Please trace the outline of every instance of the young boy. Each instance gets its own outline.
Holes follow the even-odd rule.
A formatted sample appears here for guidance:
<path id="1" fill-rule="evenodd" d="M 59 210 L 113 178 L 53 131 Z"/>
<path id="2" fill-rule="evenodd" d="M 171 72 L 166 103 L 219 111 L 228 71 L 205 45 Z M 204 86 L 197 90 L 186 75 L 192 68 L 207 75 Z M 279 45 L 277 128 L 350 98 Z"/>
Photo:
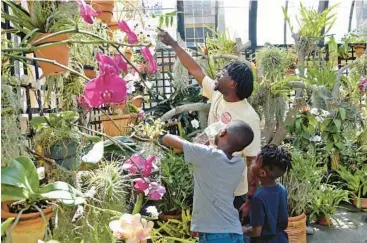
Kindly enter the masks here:
<path id="1" fill-rule="evenodd" d="M 276 179 L 280 177 L 291 168 L 291 158 L 290 154 L 280 147 L 271 144 L 263 147 L 255 162 L 251 166 L 251 171 L 254 176 L 258 177 L 261 184 L 261 186 L 255 193 L 251 200 L 250 223 L 249 227 L 243 227 L 244 234 L 251 237 L 251 243 L 288 243 L 288 237 L 285 231 L 288 225 L 287 194 L 286 190 L 283 185 L 276 183 Z"/>
<path id="2" fill-rule="evenodd" d="M 238 184 L 241 179 L 245 164 L 243 158 L 239 156 L 233 156 L 233 153 L 241 151 L 253 141 L 254 134 L 250 126 L 244 122 L 239 120 L 234 120 L 220 131 L 215 140 L 216 148 L 214 148 L 199 144 L 194 144 L 172 135 L 165 135 L 163 139 L 163 143 L 178 152 L 184 152 L 185 161 L 194 164 L 194 198 L 191 228 L 192 232 L 199 232 L 199 243 L 243 243 L 243 234 L 238 212 L 233 205 L 234 196 L 234 192 Z"/>

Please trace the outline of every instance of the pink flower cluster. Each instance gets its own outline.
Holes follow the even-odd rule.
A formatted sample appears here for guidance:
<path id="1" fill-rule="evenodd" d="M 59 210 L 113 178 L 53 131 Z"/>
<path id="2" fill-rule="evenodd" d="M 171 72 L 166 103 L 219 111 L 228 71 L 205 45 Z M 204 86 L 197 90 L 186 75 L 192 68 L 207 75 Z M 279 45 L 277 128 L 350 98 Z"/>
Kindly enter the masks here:
<path id="1" fill-rule="evenodd" d="M 84 0 L 76 0 L 77 4 L 79 5 L 79 9 L 81 17 L 85 20 L 84 21 L 90 24 L 93 24 L 94 20 L 94 17 L 96 17 L 100 15 L 101 13 L 101 11 L 95 11 L 91 5 L 87 4 L 86 3 Z"/>
<path id="2" fill-rule="evenodd" d="M 102 52 L 98 52 L 96 58 L 99 64 L 99 75 L 95 78 L 91 80 L 85 85 L 82 98 L 79 98 L 79 102 L 85 106 L 91 108 L 95 107 L 99 107 L 102 105 L 112 103 L 122 103 L 127 97 L 127 85 L 125 80 L 120 77 L 120 71 L 127 71 L 127 64 L 123 58 L 119 54 L 115 54 L 113 58 L 103 54 Z"/>
<path id="3" fill-rule="evenodd" d="M 362 93 L 365 92 L 367 93 L 367 78 L 362 78 L 361 77 L 360 82 L 359 88 Z"/>
<path id="4" fill-rule="evenodd" d="M 164 187 L 158 183 L 153 181 L 149 178 L 151 174 L 156 168 L 154 162 L 157 158 L 155 156 L 151 156 L 146 159 L 138 154 L 134 154 L 127 160 L 125 162 L 122 169 L 128 170 L 130 174 L 140 175 L 140 178 L 134 179 L 134 188 L 139 192 L 143 192 L 148 195 L 151 200 L 161 200 L 164 195 L 166 191 L 165 187 Z"/>

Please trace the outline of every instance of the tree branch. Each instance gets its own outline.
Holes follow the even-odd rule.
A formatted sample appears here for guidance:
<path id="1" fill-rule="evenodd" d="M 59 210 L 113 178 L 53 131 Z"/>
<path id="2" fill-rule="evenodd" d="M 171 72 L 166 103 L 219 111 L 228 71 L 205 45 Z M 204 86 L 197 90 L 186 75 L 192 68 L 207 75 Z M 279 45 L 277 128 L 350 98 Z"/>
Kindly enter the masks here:
<path id="1" fill-rule="evenodd" d="M 194 103 L 192 104 L 187 104 L 176 107 L 166 113 L 161 117 L 161 121 L 164 122 L 168 120 L 174 116 L 181 113 L 189 111 L 208 111 L 210 107 L 210 104 L 200 103 Z"/>

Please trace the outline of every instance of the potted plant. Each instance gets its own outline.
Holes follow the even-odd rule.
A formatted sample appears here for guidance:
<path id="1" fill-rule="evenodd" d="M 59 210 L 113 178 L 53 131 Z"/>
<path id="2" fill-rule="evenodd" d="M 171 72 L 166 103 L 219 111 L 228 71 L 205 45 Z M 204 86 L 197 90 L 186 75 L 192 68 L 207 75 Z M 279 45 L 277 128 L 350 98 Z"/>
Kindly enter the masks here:
<path id="1" fill-rule="evenodd" d="M 34 140 L 37 147 L 46 157 L 54 159 L 56 163 L 70 170 L 74 170 L 79 168 L 81 162 L 80 158 L 80 154 L 82 134 L 73 123 L 79 118 L 78 113 L 73 111 L 66 111 L 58 113 L 51 113 L 48 117 L 44 116 L 40 117 L 34 117 L 30 123 L 36 131 L 36 135 L 34 136 Z"/>
<path id="2" fill-rule="evenodd" d="M 288 195 L 288 227 L 286 230 L 290 243 L 307 243 L 306 226 L 306 209 L 309 204 L 315 189 L 319 186 L 324 173 L 326 172 L 325 166 L 320 166 L 317 164 L 316 155 L 311 151 L 306 155 L 301 151 L 293 149 L 292 154 L 292 169 L 283 176 L 282 181 L 283 185 L 286 187 Z"/>
<path id="3" fill-rule="evenodd" d="M 366 37 L 353 33 L 349 33 L 343 38 L 342 39 L 342 45 L 339 47 L 338 52 L 343 58 L 347 58 L 349 49 L 351 47 L 353 48 L 356 56 L 359 57 L 363 55 L 365 51 L 366 47 Z"/>
<path id="4" fill-rule="evenodd" d="M 8 13 L 2 12 L 3 18 L 10 20 L 16 30 L 25 35 L 25 39 L 22 41 L 29 39 L 28 41 L 34 46 L 63 41 L 70 39 L 69 34 L 61 34 L 47 38 L 45 38 L 53 33 L 63 30 L 72 28 L 75 24 L 74 20 L 78 14 L 78 8 L 75 1 L 27 1 L 28 10 L 10 0 L 3 1 L 10 7 L 11 11 Z M 69 58 L 69 46 L 65 43 L 36 49 L 34 52 L 37 57 L 51 60 L 63 65 L 68 66 Z M 67 71 L 59 66 L 49 63 L 40 61 L 39 63 L 45 76 L 58 75 Z"/>
<path id="5" fill-rule="evenodd" d="M 160 220 L 166 221 L 169 219 L 181 219 L 181 210 L 192 207 L 193 187 L 193 183 L 192 168 L 190 164 L 185 163 L 183 155 L 174 153 L 169 151 L 161 161 L 162 178 L 162 182 L 166 189 L 166 193 L 162 199 L 159 203 L 158 208 L 163 212 L 160 216 Z"/>
<path id="6" fill-rule="evenodd" d="M 75 205 L 84 203 L 83 194 L 65 182 L 59 181 L 40 187 L 38 174 L 34 164 L 28 157 L 19 157 L 12 160 L 8 166 L 1 169 L 1 219 L 6 220 L 12 217 L 16 219 L 12 224 L 7 227 L 8 235 L 13 242 L 20 242 L 37 243 L 39 239 L 43 239 L 46 231 L 47 223 L 51 217 L 54 206 L 58 202 L 69 205 Z"/>
<path id="7" fill-rule="evenodd" d="M 364 167 L 360 168 L 355 168 L 354 173 L 342 166 L 341 165 L 337 171 L 337 172 L 346 185 L 348 189 L 353 197 L 352 201 L 355 206 L 359 209 L 367 209 L 367 166 L 365 165 Z"/>
<path id="8" fill-rule="evenodd" d="M 115 5 L 115 1 L 113 0 L 92 0 L 92 6 L 97 12 L 101 12 L 102 13 L 98 16 L 96 17 L 98 18 L 103 22 L 108 24 L 109 22 L 110 24 L 113 14 L 113 10 Z"/>
<path id="9" fill-rule="evenodd" d="M 285 75 L 287 76 L 294 75 L 296 72 L 297 65 L 298 61 L 298 57 L 297 56 L 294 52 L 294 51 L 289 49 L 289 50 L 286 51 L 286 66 Z"/>
<path id="10" fill-rule="evenodd" d="M 324 226 L 328 226 L 332 225 L 331 219 L 333 219 L 337 209 L 339 206 L 340 202 L 348 200 L 348 191 L 336 188 L 335 186 L 327 184 L 322 184 L 318 189 L 314 191 L 313 198 L 310 202 L 309 206 L 311 213 L 309 218 L 317 220 L 319 224 Z"/>

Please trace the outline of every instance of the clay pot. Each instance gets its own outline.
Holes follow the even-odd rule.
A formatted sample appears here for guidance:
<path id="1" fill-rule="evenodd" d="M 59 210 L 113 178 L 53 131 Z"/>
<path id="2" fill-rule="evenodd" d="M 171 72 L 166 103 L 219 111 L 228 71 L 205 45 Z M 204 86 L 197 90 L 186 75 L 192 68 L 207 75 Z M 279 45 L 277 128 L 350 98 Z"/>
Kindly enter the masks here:
<path id="1" fill-rule="evenodd" d="M 94 0 L 96 1 L 92 1 L 92 6 L 97 12 L 101 10 L 101 14 L 98 16 L 96 17 L 99 19 L 103 22 L 108 24 L 109 23 L 110 23 L 112 18 L 115 1 L 107 0 Z"/>
<path id="2" fill-rule="evenodd" d="M 296 71 L 296 69 L 294 68 L 290 68 L 286 70 L 284 74 L 286 75 L 284 76 L 288 76 L 295 75 Z"/>
<path id="3" fill-rule="evenodd" d="M 123 54 L 124 54 L 125 57 L 130 61 L 132 61 L 133 54 L 132 49 L 128 47 L 128 48 L 125 49 Z"/>
<path id="4" fill-rule="evenodd" d="M 97 75 L 97 73 L 95 69 L 94 68 L 94 67 L 88 65 L 84 65 L 83 67 L 85 76 L 86 76 L 91 79 L 94 79 Z"/>
<path id="5" fill-rule="evenodd" d="M 108 135 L 109 136 L 122 136 L 126 135 L 130 133 L 131 129 L 129 126 L 131 124 L 135 125 L 137 120 L 137 115 L 135 114 L 124 114 L 122 115 L 110 115 L 109 117 L 104 115 L 100 117 L 102 124 L 104 133 Z M 113 121 L 110 120 L 112 119 Z M 118 127 L 115 126 L 117 125 Z"/>
<path id="6" fill-rule="evenodd" d="M 360 208 L 363 209 L 367 209 L 367 198 L 360 198 Z M 352 202 L 354 206 L 358 208 L 357 205 L 357 198 L 353 198 Z"/>
<path id="7" fill-rule="evenodd" d="M 117 21 L 113 21 L 109 23 L 108 22 L 108 26 L 107 24 L 109 30 L 108 33 L 109 37 L 112 38 L 113 36 L 113 32 L 119 30 L 119 26 Z"/>
<path id="8" fill-rule="evenodd" d="M 45 47 L 34 51 L 37 58 L 41 58 L 48 59 L 52 61 L 56 61 L 56 62 L 65 66 L 68 66 L 69 61 L 69 57 L 70 47 L 66 44 L 57 45 L 48 47 Z M 39 63 L 44 75 L 49 76 L 59 75 L 65 73 L 67 70 L 59 66 L 49 63 L 40 61 Z M 44 40 L 36 44 L 38 45 L 42 44 L 59 42 L 65 40 L 69 40 L 69 35 L 65 34 L 59 34 L 61 35 L 54 36 Z M 34 42 L 39 39 L 44 37 L 50 35 L 50 33 L 46 33 L 39 36 L 35 38 L 32 42 Z"/>
<path id="9" fill-rule="evenodd" d="M 136 97 L 131 98 L 131 101 L 134 106 L 138 108 L 141 108 L 142 107 L 143 99 L 142 97 L 138 96 Z M 122 104 L 117 104 L 111 105 L 112 109 L 115 110 L 124 110 L 126 107 L 126 103 L 120 103 Z"/>
<path id="10" fill-rule="evenodd" d="M 323 226 L 329 226 L 333 224 L 331 219 L 328 218 L 324 216 L 322 216 L 318 221 L 319 224 Z"/>
<path id="11" fill-rule="evenodd" d="M 307 243 L 306 223 L 306 216 L 303 212 L 301 215 L 294 217 L 289 217 L 288 220 L 288 226 L 286 230 L 284 231 L 288 234 L 289 242 L 292 243 Z"/>
<path id="12" fill-rule="evenodd" d="M 22 214 L 19 221 L 12 231 L 11 234 L 11 243 L 37 243 L 39 239 L 43 240 L 46 230 L 47 224 L 43 220 L 40 213 L 36 212 L 37 213 L 32 213 Z M 9 218 L 16 218 L 17 214 L 9 212 L 8 206 L 13 202 L 10 201 L 2 201 L 1 204 L 1 219 L 5 220 Z M 53 207 L 49 207 L 42 210 L 47 222 L 49 221 L 52 215 Z M 13 226 L 11 223 L 9 227 Z"/>
<path id="13" fill-rule="evenodd" d="M 354 44 L 351 46 L 353 46 L 355 53 L 356 56 L 359 57 L 363 55 L 365 51 L 366 45 L 364 44 Z"/>

